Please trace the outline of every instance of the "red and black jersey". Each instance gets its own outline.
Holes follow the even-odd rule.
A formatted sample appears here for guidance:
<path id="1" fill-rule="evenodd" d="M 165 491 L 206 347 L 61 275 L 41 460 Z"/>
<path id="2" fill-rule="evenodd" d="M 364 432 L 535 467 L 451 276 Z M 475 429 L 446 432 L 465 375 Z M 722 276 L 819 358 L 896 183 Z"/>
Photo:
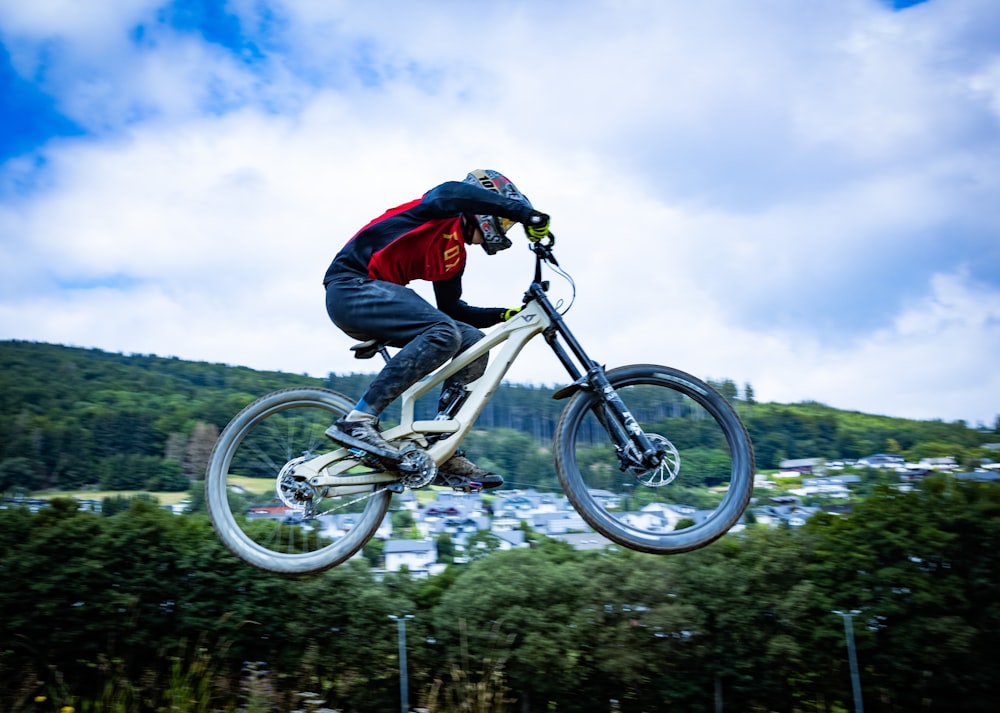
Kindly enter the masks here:
<path id="1" fill-rule="evenodd" d="M 466 240 L 475 228 L 475 220 L 462 221 L 462 215 L 495 215 L 523 222 L 530 216 L 531 207 L 475 185 L 454 181 L 442 184 L 427 192 L 423 197 L 391 209 L 362 228 L 342 249 L 333 260 L 324 278 L 324 285 L 339 275 L 352 274 L 404 285 L 414 280 L 425 280 L 433 283 L 438 308 L 450 316 L 478 327 L 489 326 L 499 321 L 499 309 L 473 308 L 461 301 L 461 280 L 466 260 Z"/>

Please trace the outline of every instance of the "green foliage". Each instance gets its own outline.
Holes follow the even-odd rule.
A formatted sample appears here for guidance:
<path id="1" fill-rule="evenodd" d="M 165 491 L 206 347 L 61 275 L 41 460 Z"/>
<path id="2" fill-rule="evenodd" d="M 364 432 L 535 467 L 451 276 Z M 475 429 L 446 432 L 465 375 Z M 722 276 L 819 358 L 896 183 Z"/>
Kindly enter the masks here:
<path id="1" fill-rule="evenodd" d="M 323 385 L 356 398 L 371 377 L 362 374 L 314 379 L 212 364 L 4 341 L 0 345 L 0 488 L 10 491 L 102 485 L 117 488 L 191 491 L 191 515 L 173 516 L 149 499 L 106 498 L 102 515 L 81 511 L 73 500 L 57 499 L 36 514 L 15 506 L 0 513 L 0 711 L 26 710 L 36 696 L 81 710 L 297 710 L 305 690 L 329 708 L 365 712 L 398 708 L 397 631 L 388 614 L 413 613 L 408 626 L 411 688 L 443 711 L 483 694 L 494 709 L 605 711 L 613 698 L 621 710 L 713 710 L 833 711 L 852 708 L 842 621 L 830 611 L 860 609 L 855 628 L 867 708 L 872 711 L 990 711 L 999 698 L 995 641 L 1000 637 L 1000 487 L 936 477 L 908 494 L 891 489 L 883 472 L 866 472 L 861 490 L 870 497 L 851 514 L 815 516 L 802 530 L 752 528 L 695 552 L 667 558 L 620 551 L 584 553 L 528 530 L 529 549 L 500 552 L 488 533 L 473 538 L 474 561 L 420 581 L 402 573 L 376 578 L 383 544 L 373 540 L 360 557 L 315 577 L 282 579 L 244 566 L 221 546 L 204 514 L 201 475 L 217 431 L 255 396 L 294 384 Z M 910 458 L 952 455 L 969 464 L 995 454 L 982 444 L 998 441 L 998 431 L 842 412 L 817 404 L 759 404 L 748 384 L 742 403 L 731 381 L 717 384 L 736 403 L 754 439 L 759 466 L 772 467 L 785 457 L 851 457 L 897 451 Z M 549 445 L 562 403 L 551 400 L 549 389 L 502 385 L 465 444 L 471 458 L 521 487 L 558 488 Z M 714 445 L 708 439 L 684 455 L 716 482 Z M 659 405 L 638 403 L 645 419 Z"/>
<path id="2" fill-rule="evenodd" d="M 179 463 L 157 457 L 134 454 L 117 454 L 101 459 L 97 468 L 98 483 L 100 490 L 142 490 L 166 492 L 187 490 L 190 484 L 189 479 L 183 474 Z"/>
<path id="3" fill-rule="evenodd" d="M 172 516 L 149 499 L 136 499 L 111 516 L 85 512 L 65 498 L 34 514 L 20 507 L 0 511 L 0 710 L 25 710 L 36 696 L 82 710 L 297 710 L 306 691 L 330 709 L 376 712 L 398 708 L 397 627 L 387 616 L 406 613 L 411 697 L 443 711 L 478 699 L 498 710 L 528 709 L 604 713 L 613 698 L 621 711 L 712 710 L 717 700 L 724 710 L 807 712 L 852 709 L 843 621 L 831 611 L 856 609 L 855 634 L 866 708 L 881 713 L 919 710 L 970 713 L 993 711 L 1000 692 L 996 643 L 1000 631 L 1000 487 L 937 476 L 907 494 L 882 486 L 851 514 L 814 516 L 801 530 L 755 527 L 694 552 L 667 558 L 626 551 L 578 552 L 564 543 L 535 536 L 535 548 L 494 552 L 424 580 L 388 573 L 378 580 L 365 557 L 312 577 L 280 578 L 247 567 L 224 551 L 203 515 Z"/>
<path id="4" fill-rule="evenodd" d="M 325 386 L 357 399 L 372 377 L 368 374 L 330 375 L 324 379 L 145 355 L 127 355 L 29 342 L 0 341 L 0 490 L 74 489 L 89 485 L 121 489 L 186 490 L 190 481 L 201 479 L 216 435 L 241 408 L 263 393 L 295 385 Z M 878 452 L 901 452 L 911 456 L 952 455 L 971 466 L 995 453 L 979 448 L 985 443 L 998 440 L 999 431 L 969 428 L 964 422 L 914 421 L 839 411 L 816 403 L 788 405 L 756 403 L 752 387 L 746 385 L 742 402 L 732 380 L 713 382 L 739 408 L 751 433 L 759 468 L 776 468 L 783 458 L 854 458 Z M 558 489 L 550 445 L 563 402 L 551 399 L 552 389 L 503 383 L 486 406 L 464 446 L 473 460 L 502 474 L 512 486 Z M 629 403 L 644 420 L 661 420 L 663 429 L 698 429 L 698 423 L 665 417 L 670 410 L 663 403 Z M 700 445 L 708 451 L 716 447 L 706 431 Z M 428 415 L 434 404 L 418 404 L 418 414 Z M 398 405 L 386 415 L 389 422 L 398 417 Z M 698 433 L 684 433 L 689 444 Z"/>
<path id="5" fill-rule="evenodd" d="M 556 490 L 558 485 L 552 454 L 547 441 L 544 446 L 527 434 L 506 428 L 496 428 L 488 431 L 478 430 L 470 433 L 463 444 L 463 448 L 471 459 L 482 467 L 502 474 L 509 486 L 520 488 L 533 488 L 539 490 Z"/>
<path id="6" fill-rule="evenodd" d="M 0 461 L 0 492 L 12 491 L 23 494 L 42 487 L 42 480 L 33 460 L 23 457 L 11 457 Z"/>
<path id="7" fill-rule="evenodd" d="M 442 563 L 452 563 L 456 554 L 456 550 L 450 534 L 444 532 L 436 537 L 437 562 Z"/>
<path id="8" fill-rule="evenodd" d="M 818 403 L 804 403 L 795 405 L 759 404 L 741 412 L 753 441 L 758 469 L 777 468 L 780 461 L 787 458 L 819 457 L 827 459 L 856 458 L 881 452 L 905 454 L 912 458 L 933 455 L 953 455 L 957 457 L 990 441 L 997 442 L 999 432 L 969 428 L 965 422 L 917 421 L 836 410 Z"/>

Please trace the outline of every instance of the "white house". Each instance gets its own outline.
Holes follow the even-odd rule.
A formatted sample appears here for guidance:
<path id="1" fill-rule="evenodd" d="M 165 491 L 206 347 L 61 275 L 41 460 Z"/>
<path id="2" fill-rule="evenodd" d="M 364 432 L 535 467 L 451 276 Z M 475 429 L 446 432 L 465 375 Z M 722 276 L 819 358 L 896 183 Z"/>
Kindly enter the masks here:
<path id="1" fill-rule="evenodd" d="M 384 546 L 385 570 L 391 572 L 398 572 L 404 565 L 413 574 L 427 574 L 437 559 L 437 549 L 435 540 L 387 540 Z"/>

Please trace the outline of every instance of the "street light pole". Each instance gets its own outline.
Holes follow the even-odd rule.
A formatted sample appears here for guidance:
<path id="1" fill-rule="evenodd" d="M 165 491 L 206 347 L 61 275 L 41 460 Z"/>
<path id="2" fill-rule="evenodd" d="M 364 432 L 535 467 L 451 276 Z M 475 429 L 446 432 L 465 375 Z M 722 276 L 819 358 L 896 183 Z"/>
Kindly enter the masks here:
<path id="1" fill-rule="evenodd" d="M 839 615 L 843 618 L 849 659 L 852 683 L 852 687 L 856 713 L 863 713 L 863 705 L 857 659 L 855 650 L 855 646 L 852 617 L 862 612 L 859 610 L 855 609 L 848 612 L 844 612 L 839 610 L 832 610 L 832 613 Z"/>
<path id="2" fill-rule="evenodd" d="M 406 650 L 406 631 L 405 624 L 407 620 L 414 618 L 413 615 L 408 615 L 401 616 L 389 615 L 389 618 L 397 622 L 398 632 L 398 642 L 400 677 L 400 691 L 401 709 L 402 713 L 408 713 L 409 708 L 408 695 L 407 667 Z"/>

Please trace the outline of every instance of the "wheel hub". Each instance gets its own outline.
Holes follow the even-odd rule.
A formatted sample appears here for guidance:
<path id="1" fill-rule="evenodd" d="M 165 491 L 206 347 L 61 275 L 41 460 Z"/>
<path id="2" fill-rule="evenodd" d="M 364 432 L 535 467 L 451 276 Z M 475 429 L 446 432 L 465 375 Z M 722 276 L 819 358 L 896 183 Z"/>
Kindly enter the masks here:
<path id="1" fill-rule="evenodd" d="M 625 455 L 633 465 L 629 465 L 628 469 L 642 485 L 649 487 L 661 487 L 674 481 L 680 470 L 681 460 L 677 448 L 666 438 L 658 434 L 647 434 L 647 439 L 662 453 L 659 462 L 651 468 L 640 465 L 641 457 L 634 444 L 630 444 L 626 451 Z"/>
<path id="2" fill-rule="evenodd" d="M 280 501 L 288 507 L 298 512 L 302 513 L 303 517 L 310 517 L 315 511 L 315 502 L 317 498 L 317 493 L 315 489 L 305 478 L 295 475 L 296 466 L 312 458 L 311 454 L 307 454 L 289 461 L 279 471 L 276 481 L 276 494 Z"/>

